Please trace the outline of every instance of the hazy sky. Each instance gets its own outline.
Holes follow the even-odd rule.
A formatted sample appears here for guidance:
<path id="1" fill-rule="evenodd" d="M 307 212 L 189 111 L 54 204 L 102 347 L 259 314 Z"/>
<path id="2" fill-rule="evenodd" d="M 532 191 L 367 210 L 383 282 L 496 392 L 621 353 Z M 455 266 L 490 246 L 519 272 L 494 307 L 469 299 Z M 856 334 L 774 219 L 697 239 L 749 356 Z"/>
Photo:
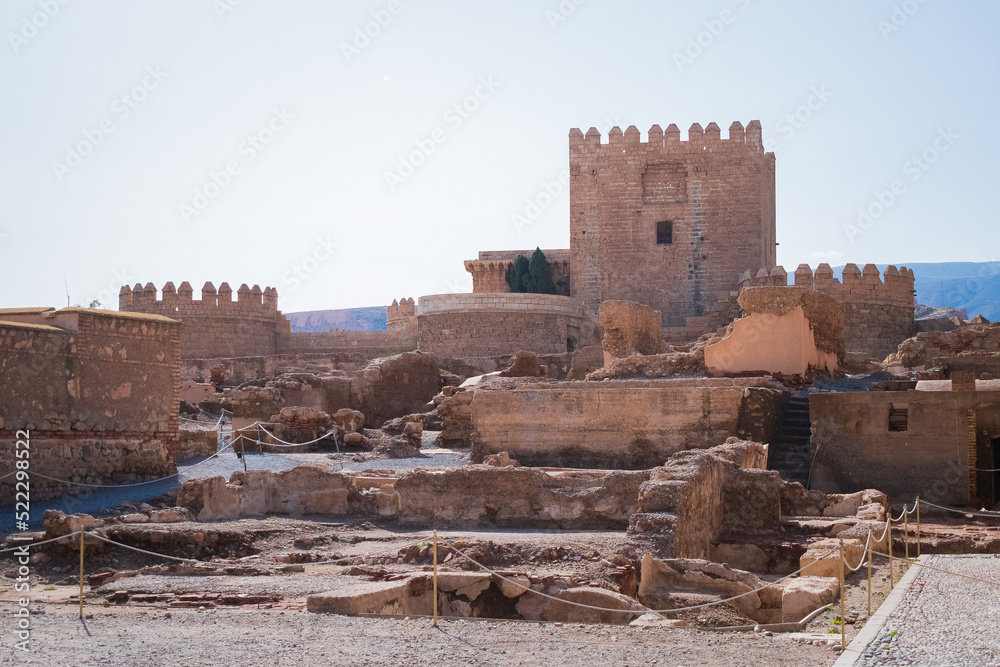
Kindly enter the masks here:
<path id="1" fill-rule="evenodd" d="M 119 285 L 191 281 L 197 296 L 204 281 L 274 285 L 284 311 L 385 304 L 394 298 L 472 289 L 462 261 L 485 249 L 568 248 L 568 192 L 558 183 L 567 166 L 569 129 L 636 125 L 644 135 L 651 125 L 707 123 L 761 120 L 766 145 L 776 152 L 778 260 L 790 270 L 800 263 L 893 263 L 999 259 L 1000 232 L 995 211 L 998 97 L 1000 2 L 905 0 L 639 2 L 600 0 L 409 1 L 233 0 L 4 0 L 0 9 L 0 90 L 0 307 L 66 304 L 66 286 L 75 305 L 96 298 L 116 309 Z"/>

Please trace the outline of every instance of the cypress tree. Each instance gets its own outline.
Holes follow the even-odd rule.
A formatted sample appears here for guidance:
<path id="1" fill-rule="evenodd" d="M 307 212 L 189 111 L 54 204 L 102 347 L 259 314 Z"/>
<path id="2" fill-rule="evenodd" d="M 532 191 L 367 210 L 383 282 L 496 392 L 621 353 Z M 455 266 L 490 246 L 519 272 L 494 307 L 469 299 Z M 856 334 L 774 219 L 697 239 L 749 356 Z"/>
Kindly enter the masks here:
<path id="1" fill-rule="evenodd" d="M 519 255 L 507 271 L 506 275 L 506 279 L 511 292 L 516 293 L 523 293 L 528 291 L 529 271 L 529 260 L 523 255 Z"/>
<path id="2" fill-rule="evenodd" d="M 529 274 L 527 291 L 532 293 L 547 294 L 556 294 L 556 287 L 551 276 L 551 270 L 547 260 L 544 254 L 537 246 L 529 262 Z"/>

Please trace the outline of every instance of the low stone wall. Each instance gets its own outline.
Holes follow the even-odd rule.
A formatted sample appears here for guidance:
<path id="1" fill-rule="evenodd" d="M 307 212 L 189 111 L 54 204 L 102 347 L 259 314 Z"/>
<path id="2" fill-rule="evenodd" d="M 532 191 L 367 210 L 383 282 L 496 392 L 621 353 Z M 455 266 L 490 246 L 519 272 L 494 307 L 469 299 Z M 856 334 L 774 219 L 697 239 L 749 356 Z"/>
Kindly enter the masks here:
<path id="1" fill-rule="evenodd" d="M 218 432 L 214 430 L 209 431 L 197 430 L 179 430 L 175 457 L 176 462 L 182 462 L 192 458 L 210 456 L 216 453 L 218 448 Z"/>
<path id="2" fill-rule="evenodd" d="M 176 466 L 170 453 L 174 444 L 146 433 L 118 433 L 100 436 L 90 433 L 31 431 L 29 437 L 30 464 L 29 472 L 42 474 L 55 479 L 84 484 L 126 484 L 167 476 L 176 472 Z M 88 488 L 57 482 L 34 475 L 30 477 L 30 495 L 32 500 L 42 500 L 86 492 Z M 4 445 L 0 450 L 0 471 L 15 471 L 15 441 L 24 436 L 13 431 L 0 431 L 0 440 Z M 13 476 L 0 482 L 0 504 L 14 503 L 16 481 Z"/>
<path id="3" fill-rule="evenodd" d="M 401 476 L 389 475 L 376 479 L 367 474 L 337 472 L 316 466 L 303 466 L 280 472 L 265 471 L 235 472 L 228 483 L 221 476 L 185 482 L 178 497 L 177 505 L 189 509 L 201 522 L 271 514 L 310 515 L 359 515 L 395 519 L 410 525 L 462 527 L 500 527 L 580 529 L 625 528 L 630 514 L 636 510 L 639 487 L 649 476 L 649 471 L 601 471 L 562 471 L 549 473 L 538 469 L 477 466 L 431 471 L 414 471 Z"/>
<path id="4" fill-rule="evenodd" d="M 661 340 L 661 313 L 642 304 L 626 301 L 603 301 L 599 308 L 599 322 L 604 331 L 602 346 L 604 354 L 604 365 L 610 364 L 611 360 L 631 356 L 637 354 L 647 355 L 663 353 L 666 349 L 665 343 Z"/>
<path id="5" fill-rule="evenodd" d="M 473 460 L 480 461 L 487 455 L 505 451 L 525 465 L 593 468 L 643 469 L 660 465 L 676 452 L 689 449 L 710 447 L 739 432 L 741 406 L 747 388 L 767 384 L 761 378 L 699 379 L 628 380 L 597 382 L 569 382 L 523 385 L 511 391 L 479 391 L 472 402 L 473 442 Z"/>

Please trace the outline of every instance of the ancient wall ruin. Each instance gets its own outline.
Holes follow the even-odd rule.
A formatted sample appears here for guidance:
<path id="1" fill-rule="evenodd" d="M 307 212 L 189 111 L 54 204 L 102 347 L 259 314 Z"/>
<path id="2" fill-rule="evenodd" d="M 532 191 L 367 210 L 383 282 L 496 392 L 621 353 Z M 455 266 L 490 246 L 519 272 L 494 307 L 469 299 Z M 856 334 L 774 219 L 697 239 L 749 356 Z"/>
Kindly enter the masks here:
<path id="1" fill-rule="evenodd" d="M 880 360 L 896 350 L 897 345 L 915 333 L 914 316 L 914 276 L 912 270 L 888 266 L 882 276 L 875 264 L 866 264 L 863 270 L 852 263 L 845 266 L 841 281 L 834 278 L 832 269 L 828 263 L 819 264 L 814 274 L 809 265 L 799 265 L 794 274 L 794 285 L 822 292 L 835 298 L 845 306 L 844 340 L 846 351 L 865 353 Z M 788 274 L 782 266 L 743 272 L 740 281 L 740 289 L 759 286 L 784 286 L 788 284 Z"/>
<path id="2" fill-rule="evenodd" d="M 481 357 L 513 354 L 519 350 L 529 350 L 541 354 L 551 354 L 571 351 L 581 344 L 582 309 L 578 301 L 564 296 L 535 294 L 514 294 L 508 293 L 445 294 L 420 297 L 418 301 L 418 349 L 433 352 L 443 357 Z"/>
<path id="3" fill-rule="evenodd" d="M 736 289 L 742 271 L 775 264 L 774 155 L 763 150 L 760 123 L 754 120 L 745 128 L 737 121 L 730 126 L 728 139 L 722 139 L 719 125 L 691 125 L 686 142 L 680 140 L 680 130 L 673 124 L 665 130 L 654 124 L 643 143 L 638 129 L 631 125 L 624 133 L 616 126 L 609 134 L 607 143 L 601 143 L 601 133 L 593 127 L 584 135 L 578 128 L 569 131 L 571 284 L 573 293 L 595 317 L 602 300 L 637 301 L 663 313 L 664 327 L 685 327 L 688 317 L 701 317 L 714 307 L 720 296 Z"/>
<path id="4" fill-rule="evenodd" d="M 970 472 L 970 468 L 990 469 L 1000 467 L 1000 461 L 994 461 L 992 442 L 1000 436 L 1000 391 L 881 391 L 877 392 L 815 393 L 810 394 L 811 446 L 813 455 L 812 488 L 828 492 L 852 492 L 867 488 L 879 488 L 897 502 L 911 501 L 917 495 L 928 501 L 951 506 L 962 506 L 974 502 L 978 495 L 987 503 L 994 492 L 992 474 Z"/>
<path id="5" fill-rule="evenodd" d="M 172 473 L 178 425 L 179 349 L 179 324 L 165 317 L 80 308 L 52 309 L 36 308 L 0 310 L 0 438 L 12 443 L 22 429 L 30 432 L 30 470 L 53 478 L 86 483 L 125 483 Z M 31 478 L 32 497 L 41 499 L 80 489 L 40 478 Z M 14 470 L 15 454 L 13 445 L 0 451 L 0 470 Z M 13 477 L 0 484 L 0 497 L 12 498 Z"/>
<path id="6" fill-rule="evenodd" d="M 570 467 L 640 469 L 660 465 L 674 453 L 688 449 L 710 447 L 739 431 L 741 424 L 741 407 L 748 388 L 767 384 L 760 378 L 710 379 L 686 379 L 632 380 L 601 382 L 567 382 L 523 385 L 508 391 L 477 391 L 471 405 L 474 460 L 505 451 L 525 465 Z"/>

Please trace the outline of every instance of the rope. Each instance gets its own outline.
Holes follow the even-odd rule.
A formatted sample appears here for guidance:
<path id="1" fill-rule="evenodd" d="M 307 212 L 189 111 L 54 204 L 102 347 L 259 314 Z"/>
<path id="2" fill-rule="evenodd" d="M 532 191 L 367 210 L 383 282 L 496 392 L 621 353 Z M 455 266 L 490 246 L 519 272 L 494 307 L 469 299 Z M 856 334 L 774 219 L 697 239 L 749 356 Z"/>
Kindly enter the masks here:
<path id="1" fill-rule="evenodd" d="M 484 570 L 499 578 L 524 590 L 555 601 L 570 605 L 601 611 L 632 614 L 638 611 L 631 609 L 616 609 L 593 606 L 560 598 L 538 591 L 506 577 L 480 563 L 449 543 L 449 546 L 452 550 Z M 723 600 L 685 607 L 659 610 L 646 610 L 641 613 L 656 613 L 661 614 L 694 610 L 729 602 L 752 594 L 776 585 L 783 580 L 791 577 L 805 570 L 809 564 L 773 582 L 768 583 L 763 586 Z M 823 558 L 839 549 L 838 548 L 833 548 L 819 557 Z"/>
<path id="2" fill-rule="evenodd" d="M 72 537 L 72 536 L 82 531 L 76 531 L 65 535 L 38 542 L 24 543 L 26 544 L 15 547 L 0 549 L 0 553 L 14 551 L 22 548 L 26 546 L 31 547 L 39 546 Z"/>
<path id="3" fill-rule="evenodd" d="M 985 511 L 986 510 L 976 511 L 947 507 L 935 504 L 921 499 L 919 502 L 932 507 L 961 514 L 968 514 L 995 518 L 1000 517 L 1000 513 Z"/>
<path id="4" fill-rule="evenodd" d="M 932 566 L 920 563 L 919 561 L 910 561 L 905 558 L 901 558 L 896 556 L 890 556 L 876 551 L 872 551 L 874 554 L 900 561 L 905 561 L 910 565 L 927 569 L 979 582 L 997 586 L 1000 586 L 1000 581 L 995 581 L 983 579 Z"/>
<path id="5" fill-rule="evenodd" d="M 201 421 L 190 419 L 184 417 L 180 417 L 181 420 L 193 423 L 198 425 L 199 430 L 206 431 L 218 431 L 222 424 L 223 418 L 221 415 L 215 426 L 210 428 L 203 426 Z"/>
<path id="6" fill-rule="evenodd" d="M 284 445 L 278 445 L 267 443 L 263 444 L 276 447 L 281 446 L 288 446 L 292 447 L 297 446 L 302 446 L 316 443 L 326 438 L 332 434 L 334 436 L 334 440 L 336 443 L 336 429 L 333 429 L 325 434 L 313 440 L 302 443 L 290 443 L 277 437 L 261 425 L 258 425 L 259 429 L 268 435 L 273 439 Z"/>
<path id="7" fill-rule="evenodd" d="M 27 471 L 29 475 L 37 476 L 52 481 L 69 485 L 86 487 L 91 488 L 125 488 L 141 486 L 156 483 L 179 476 L 184 473 L 179 472 L 162 478 L 135 483 L 116 485 L 111 485 L 91 484 L 62 480 L 31 471 Z M 188 468 L 193 468 L 206 462 L 222 454 L 228 448 L 233 445 L 228 444 L 214 454 Z"/>
<path id="8" fill-rule="evenodd" d="M 201 565 L 207 564 L 208 562 L 191 559 L 176 557 L 149 551 L 114 541 L 94 533 L 86 533 L 86 534 L 104 542 L 112 544 L 138 552 L 163 558 L 182 562 L 195 563 Z"/>
<path id="9" fill-rule="evenodd" d="M 13 475 L 16 474 L 17 470 L 15 470 L 0 477 L 0 480 L 4 479 Z"/>

